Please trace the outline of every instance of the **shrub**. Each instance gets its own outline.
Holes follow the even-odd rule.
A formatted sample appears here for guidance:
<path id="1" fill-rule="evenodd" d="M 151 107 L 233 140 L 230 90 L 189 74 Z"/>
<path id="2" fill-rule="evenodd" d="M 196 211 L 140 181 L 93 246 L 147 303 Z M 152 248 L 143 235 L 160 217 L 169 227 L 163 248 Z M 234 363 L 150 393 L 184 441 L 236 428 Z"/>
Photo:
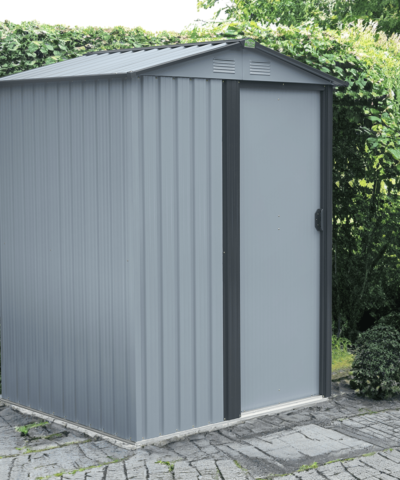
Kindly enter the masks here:
<path id="1" fill-rule="evenodd" d="M 398 312 L 392 312 L 387 315 L 383 317 L 381 317 L 378 323 L 384 325 L 388 325 L 393 327 L 398 331 L 400 332 L 400 313 Z"/>
<path id="2" fill-rule="evenodd" d="M 384 399 L 400 393 L 400 334 L 394 327 L 386 325 L 378 324 L 369 330 L 361 334 L 358 338 L 355 345 L 356 349 L 355 358 L 353 364 L 353 378 L 351 386 L 359 390 L 359 393 L 371 398 L 378 399 Z"/>

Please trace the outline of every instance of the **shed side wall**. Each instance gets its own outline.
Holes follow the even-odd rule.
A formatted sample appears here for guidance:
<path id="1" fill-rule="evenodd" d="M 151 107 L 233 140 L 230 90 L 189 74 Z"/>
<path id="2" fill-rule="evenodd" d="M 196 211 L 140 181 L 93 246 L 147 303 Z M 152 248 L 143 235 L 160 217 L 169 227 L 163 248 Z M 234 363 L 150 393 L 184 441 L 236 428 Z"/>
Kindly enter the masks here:
<path id="1" fill-rule="evenodd" d="M 53 83 L 0 88 L 0 215 L 3 340 L 3 396 L 15 402 L 134 441 L 223 420 L 222 293 L 222 88 L 219 80 L 159 79 L 148 77 L 144 79 Z"/>

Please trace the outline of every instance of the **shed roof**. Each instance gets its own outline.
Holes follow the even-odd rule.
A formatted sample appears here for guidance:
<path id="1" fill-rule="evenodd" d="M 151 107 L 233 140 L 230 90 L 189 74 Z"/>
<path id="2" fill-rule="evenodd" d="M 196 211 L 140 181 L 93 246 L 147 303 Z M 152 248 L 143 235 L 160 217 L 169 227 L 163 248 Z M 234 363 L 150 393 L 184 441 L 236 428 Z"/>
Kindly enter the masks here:
<path id="1" fill-rule="evenodd" d="M 38 81 L 44 80 L 67 79 L 73 77 L 92 77 L 136 74 L 140 74 L 157 67 L 179 62 L 219 50 L 229 49 L 234 46 L 246 48 L 246 39 L 239 40 L 225 40 L 192 44 L 177 44 L 144 48 L 91 52 L 77 58 L 11 75 L 1 78 L 0 82 Z M 261 45 L 254 41 L 252 46 L 260 52 L 284 61 L 294 67 L 315 75 L 335 86 L 347 86 L 347 83 L 323 72 Z"/>

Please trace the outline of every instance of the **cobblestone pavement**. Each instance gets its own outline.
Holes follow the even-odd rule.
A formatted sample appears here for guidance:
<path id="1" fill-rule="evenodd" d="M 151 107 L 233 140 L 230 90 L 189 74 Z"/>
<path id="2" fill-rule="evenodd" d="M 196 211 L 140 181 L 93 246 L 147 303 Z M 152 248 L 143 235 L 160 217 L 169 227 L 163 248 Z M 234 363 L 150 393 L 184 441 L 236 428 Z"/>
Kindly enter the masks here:
<path id="1" fill-rule="evenodd" d="M 250 420 L 234 427 L 214 432 L 195 435 L 160 447 L 149 446 L 135 450 L 126 450 L 99 439 L 92 439 L 54 424 L 47 424 L 28 429 L 27 436 L 14 428 L 43 421 L 19 413 L 6 406 L 0 407 L 0 480 L 48 479 L 55 480 L 131 480 L 136 479 L 159 480 L 242 480 L 264 479 L 286 474 L 285 480 L 388 480 L 400 477 L 400 399 L 379 402 L 359 398 L 343 383 L 334 382 L 335 394 L 329 402 L 300 410 Z"/>

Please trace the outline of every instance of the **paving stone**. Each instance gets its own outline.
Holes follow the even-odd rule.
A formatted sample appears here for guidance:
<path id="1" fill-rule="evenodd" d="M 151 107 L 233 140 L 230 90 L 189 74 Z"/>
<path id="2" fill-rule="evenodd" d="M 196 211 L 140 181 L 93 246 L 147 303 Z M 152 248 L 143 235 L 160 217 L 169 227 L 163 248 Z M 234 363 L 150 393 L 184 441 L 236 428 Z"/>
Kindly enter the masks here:
<path id="1" fill-rule="evenodd" d="M 355 477 L 360 480 L 365 480 L 370 477 L 378 473 L 376 470 L 365 465 L 358 459 L 348 462 L 344 463 L 346 471 Z"/>
<path id="2" fill-rule="evenodd" d="M 400 453 L 398 450 L 392 449 L 390 449 L 379 453 L 381 454 L 380 455 L 385 457 L 396 463 L 400 463 Z"/>
<path id="3" fill-rule="evenodd" d="M 50 433 L 45 427 L 37 427 L 29 430 L 28 435 L 29 438 L 39 438 L 46 437 L 51 434 Z"/>
<path id="4" fill-rule="evenodd" d="M 86 478 L 84 475 L 83 480 L 105 480 L 106 471 L 106 467 L 102 466 L 101 467 L 95 468 L 88 470 L 85 471 L 87 472 L 81 472 L 84 474 L 86 473 Z M 75 475 L 73 475 L 72 477 L 71 475 L 71 480 L 75 480 Z M 61 480 L 63 480 L 67 479 L 66 478 L 63 474 L 63 479 Z M 124 477 L 120 477 L 122 478 L 118 480 L 125 480 Z"/>
<path id="5" fill-rule="evenodd" d="M 196 468 L 192 467 L 187 461 L 179 461 L 181 462 L 176 462 L 174 465 L 173 475 L 175 479 L 176 480 L 198 480 L 199 474 L 199 473 Z"/>
<path id="6" fill-rule="evenodd" d="M 288 427 L 292 427 L 291 423 L 287 421 L 278 414 L 279 415 L 274 416 L 270 415 L 263 417 L 259 418 L 269 424 L 276 426 L 274 427 L 279 427 L 283 428 Z"/>
<path id="7" fill-rule="evenodd" d="M 128 480 L 139 479 L 147 479 L 147 469 L 146 464 L 144 460 L 140 460 L 134 456 L 124 462 L 127 474 Z"/>
<path id="8" fill-rule="evenodd" d="M 249 445 L 241 443 L 231 443 L 231 444 L 224 446 L 224 451 L 229 448 L 234 450 L 240 453 L 240 454 L 250 458 L 263 459 L 267 459 L 268 457 L 263 452 L 251 445 Z"/>
<path id="9" fill-rule="evenodd" d="M 148 475 L 148 479 L 151 480 L 173 480 L 173 478 L 172 474 L 169 470 L 168 466 L 164 464 L 156 463 L 152 462 L 148 462 L 146 465 L 147 465 Z"/>
<path id="10" fill-rule="evenodd" d="M 58 446 L 75 443 L 81 443 L 87 441 L 87 438 L 82 437 L 80 436 L 76 436 L 74 433 L 70 432 L 65 432 L 68 434 L 57 434 L 61 436 L 59 436 L 48 439 L 48 441 L 51 441 Z"/>
<path id="11" fill-rule="evenodd" d="M 361 438 L 369 438 L 371 443 L 382 447 L 389 446 L 400 446 L 400 418 L 397 417 L 397 411 L 395 415 L 381 414 L 375 414 L 365 415 L 349 418 L 345 418 L 339 421 L 334 422 L 333 427 L 348 434 L 352 434 Z"/>
<path id="12" fill-rule="evenodd" d="M 309 421 L 310 421 L 310 415 L 306 413 L 305 414 L 301 414 L 293 412 L 290 412 L 286 413 L 280 414 L 281 418 L 288 422 L 297 424 L 302 423 Z"/>
<path id="13" fill-rule="evenodd" d="M 162 446 L 148 446 L 137 450 L 125 449 L 98 438 L 90 439 L 82 433 L 73 432 L 60 425 L 52 423 L 31 430 L 28 437 L 22 437 L 14 427 L 43 421 L 7 408 L 0 409 L 0 456 L 8 458 L 0 458 L 0 480 L 31 480 L 39 476 L 61 480 L 56 474 L 83 468 L 85 470 L 74 475 L 63 473 L 62 480 L 198 480 L 246 480 L 270 478 L 274 475 L 289 473 L 285 480 L 390 480 L 400 477 L 400 448 L 400 399 L 378 402 L 360 398 L 348 392 L 348 386 L 340 386 L 339 391 L 345 391 L 328 402 L 301 410 L 253 419 L 229 429 L 194 435 L 185 439 Z M 315 463 L 323 466 L 299 473 L 299 467 Z M 323 464 L 329 460 L 354 456 L 355 460 Z M 166 464 L 160 462 L 176 462 L 172 473 Z M 374 455 L 362 456 L 362 453 L 377 451 Z M 61 435 L 46 438 L 53 433 Z M 101 464 L 117 461 L 106 466 Z"/>
<path id="14" fill-rule="evenodd" d="M 318 468 L 318 471 L 326 476 L 331 476 L 340 474 L 346 472 L 346 471 L 341 462 L 337 462 L 325 465 Z"/>
<path id="15" fill-rule="evenodd" d="M 105 454 L 110 460 L 123 459 L 128 457 L 132 455 L 132 451 L 127 449 L 122 448 L 104 441 L 91 443 L 97 448 L 101 450 L 103 454 Z"/>
<path id="16" fill-rule="evenodd" d="M 231 440 L 226 437 L 219 432 L 209 432 L 206 437 L 210 442 L 211 445 L 219 445 L 226 444 L 231 442 Z"/>
<path id="17" fill-rule="evenodd" d="M 223 452 L 217 447 L 211 445 L 207 447 L 201 447 L 201 451 L 207 456 L 204 458 L 210 458 L 214 460 L 221 460 L 227 458 L 227 455 Z"/>
<path id="18" fill-rule="evenodd" d="M 246 472 L 241 469 L 231 460 L 222 460 L 217 462 L 218 468 L 222 475 L 224 480 L 240 480 L 242 479 L 247 480 L 251 478 Z"/>
<path id="19" fill-rule="evenodd" d="M 315 425 L 306 425 L 282 432 L 263 436 L 259 438 L 246 439 L 246 442 L 250 444 L 269 455 L 281 461 L 305 460 L 311 457 L 318 457 L 324 455 L 349 451 L 350 449 L 361 450 L 369 450 L 373 447 L 368 443 L 353 439 L 337 432 Z"/>
<path id="20" fill-rule="evenodd" d="M 245 437 L 253 434 L 253 432 L 246 424 L 242 424 L 234 427 L 228 430 L 231 434 L 236 436 L 237 437 Z M 226 433 L 227 429 L 220 432 L 222 433 Z"/>
<path id="21" fill-rule="evenodd" d="M 170 449 L 177 453 L 181 457 L 185 458 L 189 458 L 193 460 L 198 460 L 206 458 L 206 454 L 198 447 L 193 443 L 192 443 L 187 440 L 175 442 L 168 445 Z"/>
<path id="22" fill-rule="evenodd" d="M 295 476 L 297 479 L 312 480 L 324 480 L 324 476 L 318 471 L 315 469 L 310 470 L 305 472 L 296 473 Z"/>
<path id="23" fill-rule="evenodd" d="M 125 467 L 122 461 L 118 463 L 112 464 L 107 466 L 106 474 L 105 479 L 108 480 L 125 480 L 126 476 L 125 475 Z"/>
<path id="24" fill-rule="evenodd" d="M 274 425 L 270 424 L 269 424 L 264 421 L 260 419 L 253 419 L 251 420 L 246 421 L 245 425 L 251 430 L 252 434 L 252 436 L 256 436 L 260 434 L 263 434 L 271 432 L 272 433 L 280 429 Z"/>
<path id="25" fill-rule="evenodd" d="M 219 471 L 215 461 L 209 460 L 201 460 L 191 463 L 196 468 L 200 475 L 200 480 L 216 480 L 220 478 Z"/>
<path id="26" fill-rule="evenodd" d="M 300 453 L 297 449 L 289 445 L 278 438 L 271 438 L 267 436 L 265 437 L 246 440 L 258 449 L 265 453 L 268 453 L 268 455 L 280 460 L 295 459 L 301 459 L 304 455 Z"/>
<path id="27" fill-rule="evenodd" d="M 12 467 L 15 462 L 16 458 L 1 458 L 0 461 L 0 479 L 9 479 L 9 475 Z"/>
<path id="28" fill-rule="evenodd" d="M 400 464 L 382 456 L 378 454 L 374 454 L 376 455 L 361 458 L 360 462 L 379 471 L 379 472 L 394 476 L 400 479 Z"/>
<path id="29" fill-rule="evenodd" d="M 62 479 L 63 480 L 86 480 L 88 472 L 83 471 L 79 472 L 79 471 L 74 474 L 70 473 L 63 474 Z M 101 474 L 104 478 L 104 473 L 105 472 L 101 471 Z M 53 477 L 53 479 L 57 478 L 58 477 Z"/>
<path id="30" fill-rule="evenodd" d="M 202 447 L 206 447 L 211 445 L 210 441 L 208 439 L 204 438 L 197 440 L 191 440 L 194 444 L 200 448 Z"/>

